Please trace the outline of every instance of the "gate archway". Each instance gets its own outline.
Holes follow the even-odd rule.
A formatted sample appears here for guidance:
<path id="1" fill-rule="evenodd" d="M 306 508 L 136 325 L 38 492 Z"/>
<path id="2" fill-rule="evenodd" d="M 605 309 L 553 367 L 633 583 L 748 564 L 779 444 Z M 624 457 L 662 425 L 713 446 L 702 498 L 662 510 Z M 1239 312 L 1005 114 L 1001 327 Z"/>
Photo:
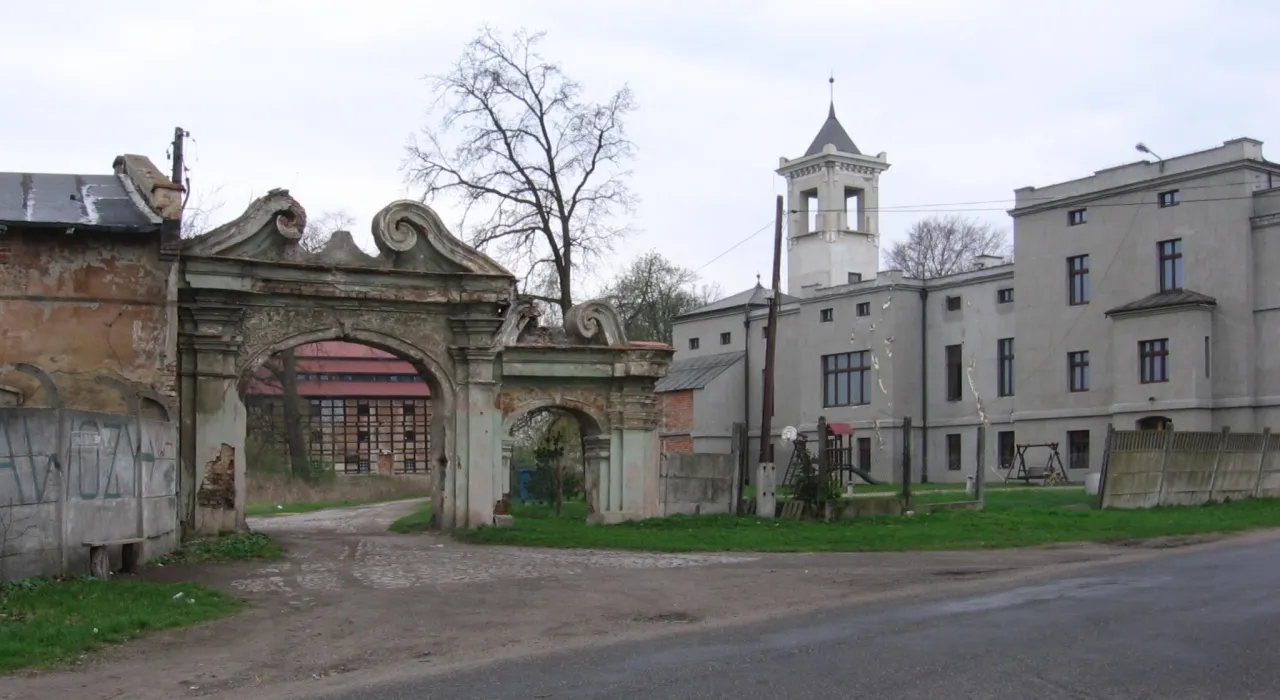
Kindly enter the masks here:
<path id="1" fill-rule="evenodd" d="M 651 388 L 666 370 L 674 350 L 663 344 L 629 343 L 611 306 L 591 301 L 569 310 L 563 329 L 541 327 L 532 303 L 516 296 L 516 278 L 493 259 L 453 238 L 430 207 L 408 200 L 394 202 L 375 215 L 372 231 L 379 255 L 363 253 L 348 232 L 339 231 L 317 252 L 298 244 L 306 227 L 306 210 L 284 190 L 274 190 L 254 202 L 237 220 L 182 243 L 176 291 L 180 322 L 177 341 L 180 379 L 180 518 L 194 531 L 244 527 L 246 414 L 237 384 L 273 353 L 307 343 L 331 340 L 351 341 L 382 349 L 410 362 L 430 384 L 437 418 L 432 422 L 433 518 L 441 528 L 492 525 L 494 508 L 506 488 L 502 456 L 507 415 L 530 407 L 557 384 L 575 400 L 598 409 L 609 425 L 607 461 L 597 470 L 610 489 L 601 500 L 599 521 L 612 521 L 657 515 L 657 405 Z"/>

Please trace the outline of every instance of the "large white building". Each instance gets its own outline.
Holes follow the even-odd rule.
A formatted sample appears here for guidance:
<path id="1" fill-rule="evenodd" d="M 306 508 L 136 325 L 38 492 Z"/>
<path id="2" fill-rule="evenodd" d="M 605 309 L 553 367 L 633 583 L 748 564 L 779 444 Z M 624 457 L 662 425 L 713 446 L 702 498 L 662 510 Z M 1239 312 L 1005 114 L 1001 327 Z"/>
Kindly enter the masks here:
<path id="1" fill-rule="evenodd" d="M 853 425 L 854 460 L 882 479 L 896 476 L 901 466 L 903 418 L 913 423 L 913 476 L 935 481 L 956 480 L 974 472 L 976 426 L 987 424 L 986 464 L 1007 462 L 1016 444 L 1057 442 L 1072 477 L 1100 467 L 1107 429 L 1157 428 L 1169 421 L 1187 430 L 1257 431 L 1280 424 L 1280 355 L 1268 351 L 1280 340 L 1280 165 L 1263 159 L 1261 142 L 1246 137 L 1168 160 L 1139 161 L 1052 186 L 1016 189 L 1013 225 L 1016 264 L 982 256 L 967 272 L 923 281 L 878 268 L 880 243 L 877 207 L 881 177 L 890 167 L 885 153 L 864 156 L 840 124 L 833 108 L 813 143 L 800 158 L 782 159 L 778 172 L 788 180 L 787 294 L 781 297 L 772 437 L 777 462 L 786 462 L 792 452 L 776 441 L 783 425 L 812 433 L 819 418 Z M 768 292 L 758 286 L 680 317 L 674 329 L 675 361 L 658 389 L 666 398 L 665 448 L 672 451 L 729 452 L 733 423 L 747 424 L 749 464 L 758 454 Z"/>

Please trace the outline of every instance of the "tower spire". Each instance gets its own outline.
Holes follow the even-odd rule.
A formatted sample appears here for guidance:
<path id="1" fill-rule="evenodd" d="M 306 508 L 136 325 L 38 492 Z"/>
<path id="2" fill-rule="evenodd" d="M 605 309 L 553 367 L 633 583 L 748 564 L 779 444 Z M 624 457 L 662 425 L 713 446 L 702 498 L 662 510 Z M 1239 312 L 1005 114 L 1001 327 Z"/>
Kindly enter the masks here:
<path id="1" fill-rule="evenodd" d="M 830 105 L 829 108 L 829 118 L 833 119 L 835 118 L 834 103 L 834 75 L 832 70 L 829 79 Z"/>

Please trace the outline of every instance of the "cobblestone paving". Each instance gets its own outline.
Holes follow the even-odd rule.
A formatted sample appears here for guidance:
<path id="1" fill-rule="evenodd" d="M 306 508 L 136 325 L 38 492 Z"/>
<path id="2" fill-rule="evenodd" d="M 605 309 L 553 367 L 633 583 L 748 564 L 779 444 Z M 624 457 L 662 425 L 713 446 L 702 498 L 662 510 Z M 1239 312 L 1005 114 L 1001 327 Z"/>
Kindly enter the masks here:
<path id="1" fill-rule="evenodd" d="M 256 570 L 250 577 L 232 582 L 234 586 L 248 593 L 278 593 L 290 596 L 304 596 L 311 592 L 334 592 L 349 588 L 398 589 L 456 583 L 580 575 L 595 569 L 666 569 L 753 561 L 759 557 L 735 555 L 683 555 L 584 550 L 558 550 L 466 545 L 438 535 L 388 535 L 385 528 L 405 511 L 402 504 L 382 504 L 375 506 L 249 519 L 252 529 L 272 533 L 286 543 L 288 554 L 285 560 Z M 340 538 L 322 537 L 329 534 L 346 535 Z"/>

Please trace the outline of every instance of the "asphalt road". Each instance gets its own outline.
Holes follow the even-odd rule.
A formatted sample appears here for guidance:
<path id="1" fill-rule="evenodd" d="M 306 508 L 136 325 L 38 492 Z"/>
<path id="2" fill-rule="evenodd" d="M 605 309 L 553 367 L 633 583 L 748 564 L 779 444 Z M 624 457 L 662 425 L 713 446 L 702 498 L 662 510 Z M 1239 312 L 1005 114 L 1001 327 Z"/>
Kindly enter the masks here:
<path id="1" fill-rule="evenodd" d="M 914 602 L 781 619 L 746 627 L 714 630 L 494 666 L 487 669 L 359 690 L 335 697 L 343 700 L 546 699 L 776 700 L 809 697 L 879 700 L 978 698 L 994 700 L 1127 699 L 1180 700 L 1198 698 L 1225 700 L 1280 697 L 1280 541 L 1273 540 L 1170 556 L 1138 565 L 1100 568 L 1083 577 L 993 592 L 984 596 Z"/>

